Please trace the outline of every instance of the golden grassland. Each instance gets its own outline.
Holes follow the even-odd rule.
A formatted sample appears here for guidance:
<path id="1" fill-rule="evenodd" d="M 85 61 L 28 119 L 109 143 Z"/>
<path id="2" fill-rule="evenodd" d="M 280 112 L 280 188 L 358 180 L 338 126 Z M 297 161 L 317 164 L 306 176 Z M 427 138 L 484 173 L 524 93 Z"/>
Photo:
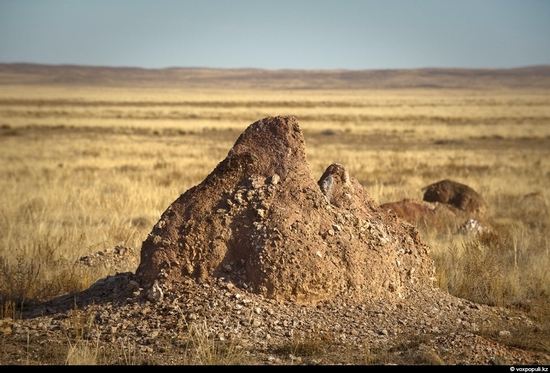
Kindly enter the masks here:
<path id="1" fill-rule="evenodd" d="M 19 304 L 48 298 L 89 287 L 94 282 L 115 270 L 110 267 L 83 269 L 73 263 L 84 255 L 121 245 L 138 250 L 160 215 L 180 194 L 203 180 L 228 153 L 240 133 L 251 123 L 266 116 L 295 115 L 305 135 L 308 161 L 315 177 L 319 177 L 330 163 L 343 163 L 379 204 L 408 198 L 422 199 L 421 187 L 446 178 L 469 185 L 483 196 L 495 221 L 496 235 L 477 237 L 427 229 L 421 231 L 432 250 L 439 286 L 458 296 L 493 305 L 524 308 L 541 321 L 545 335 L 536 347 L 550 352 L 550 319 L 547 314 L 550 292 L 550 209 L 550 90 L 466 90 L 420 89 L 396 90 L 260 90 L 90 87 L 84 86 L 5 86 L 0 87 L 0 247 L 0 301 L 3 308 L 9 300 Z M 513 343 L 534 348 L 528 337 Z M 529 193 L 538 193 L 535 204 L 524 199 Z M 136 268 L 135 260 L 122 269 L 133 272 Z"/>

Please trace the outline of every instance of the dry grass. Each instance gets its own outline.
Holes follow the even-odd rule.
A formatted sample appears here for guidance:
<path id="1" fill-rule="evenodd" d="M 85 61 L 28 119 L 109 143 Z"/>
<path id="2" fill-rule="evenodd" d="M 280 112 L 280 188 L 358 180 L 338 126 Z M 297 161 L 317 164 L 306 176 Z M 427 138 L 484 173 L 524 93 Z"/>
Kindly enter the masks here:
<path id="1" fill-rule="evenodd" d="M 547 304 L 550 293 L 549 193 L 550 169 L 550 92 L 542 90 L 475 90 L 284 91 L 186 90 L 175 89 L 3 86 L 0 92 L 0 189 L 0 302 L 5 310 L 9 301 L 19 304 L 82 289 L 115 270 L 111 268 L 74 269 L 72 264 L 82 256 L 121 245 L 137 249 L 164 210 L 183 192 L 200 182 L 223 159 L 241 132 L 252 122 L 268 115 L 295 115 L 306 136 L 308 159 L 314 175 L 320 176 L 329 163 L 344 163 L 378 203 L 410 198 L 422 199 L 421 187 L 448 177 L 470 186 L 482 194 L 495 221 L 496 234 L 478 237 L 460 236 L 450 231 L 421 231 L 431 247 L 440 286 L 455 295 L 491 305 L 521 307 L 540 319 L 543 349 L 548 350 L 549 320 L 539 307 Z M 70 346 L 71 359 L 87 359 L 97 346 L 77 341 Z M 527 201 L 523 196 L 538 191 L 539 197 Z M 307 344 L 303 341 L 288 348 L 302 348 Z M 422 358 L 437 362 L 427 351 Z"/>

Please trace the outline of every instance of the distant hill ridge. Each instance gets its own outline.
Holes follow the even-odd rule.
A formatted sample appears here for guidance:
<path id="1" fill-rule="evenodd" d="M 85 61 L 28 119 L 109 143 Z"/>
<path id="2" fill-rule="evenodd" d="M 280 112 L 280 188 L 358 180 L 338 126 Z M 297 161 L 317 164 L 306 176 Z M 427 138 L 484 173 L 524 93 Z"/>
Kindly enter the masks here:
<path id="1" fill-rule="evenodd" d="M 506 69 L 462 69 L 438 68 L 375 70 L 270 70 L 246 68 L 238 69 L 192 68 L 176 68 L 150 69 L 127 67 L 106 67 L 67 65 L 49 65 L 18 63 L 0 63 L 0 85 L 62 85 L 152 87 L 211 88 L 235 88 L 239 89 L 252 88 L 275 89 L 376 89 L 399 88 L 472 88 L 550 89 L 550 65 L 535 66 Z"/>

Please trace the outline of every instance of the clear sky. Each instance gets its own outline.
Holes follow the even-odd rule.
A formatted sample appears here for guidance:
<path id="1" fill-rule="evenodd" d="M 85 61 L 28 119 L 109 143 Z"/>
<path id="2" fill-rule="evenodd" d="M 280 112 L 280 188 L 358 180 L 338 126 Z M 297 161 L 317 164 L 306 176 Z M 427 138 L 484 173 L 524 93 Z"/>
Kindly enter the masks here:
<path id="1" fill-rule="evenodd" d="M 13 62 L 107 66 L 131 66 L 149 68 L 180 67 L 199 67 L 289 69 L 387 69 L 433 67 L 502 68 L 550 64 L 550 0 L 260 0 L 0 0 L 0 63 Z"/>

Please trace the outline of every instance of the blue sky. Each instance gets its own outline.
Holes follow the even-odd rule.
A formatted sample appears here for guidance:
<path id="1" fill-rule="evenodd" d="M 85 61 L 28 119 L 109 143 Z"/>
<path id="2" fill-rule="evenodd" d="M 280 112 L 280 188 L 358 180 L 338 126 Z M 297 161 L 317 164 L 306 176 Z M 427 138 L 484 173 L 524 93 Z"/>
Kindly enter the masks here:
<path id="1" fill-rule="evenodd" d="M 503 68 L 550 64 L 550 0 L 334 0 L 255 0 L 0 0 L 0 63 L 19 62 L 105 66 L 131 66 L 149 68 L 180 67 L 295 69 L 383 69 L 437 67 L 481 68 Z"/>

